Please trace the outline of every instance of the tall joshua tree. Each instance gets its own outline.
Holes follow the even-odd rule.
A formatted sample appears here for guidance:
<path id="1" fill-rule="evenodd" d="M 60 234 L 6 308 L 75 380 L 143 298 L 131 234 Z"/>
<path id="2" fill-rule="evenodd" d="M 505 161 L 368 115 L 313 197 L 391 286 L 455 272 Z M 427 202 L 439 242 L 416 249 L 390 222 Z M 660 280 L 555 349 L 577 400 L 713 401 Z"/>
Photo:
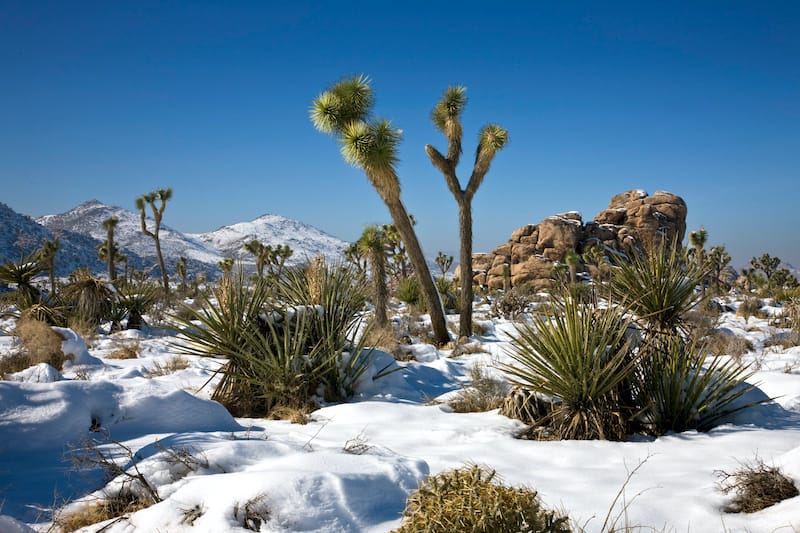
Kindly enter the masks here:
<path id="1" fill-rule="evenodd" d="M 52 240 L 45 240 L 39 254 L 40 259 L 42 263 L 46 268 L 48 272 L 50 285 L 50 298 L 55 297 L 56 291 L 55 260 L 55 258 L 59 248 L 59 239 L 56 238 Z"/>
<path id="2" fill-rule="evenodd" d="M 114 238 L 115 229 L 120 219 L 116 216 L 113 215 L 101 222 L 107 233 L 106 248 L 107 252 L 106 257 L 109 280 L 113 283 L 116 279 L 116 266 L 117 259 L 116 257 L 118 249 L 115 245 Z"/>
<path id="3" fill-rule="evenodd" d="M 342 155 L 347 162 L 363 170 L 372 185 L 387 207 L 399 234 L 405 244 L 409 258 L 416 272 L 432 323 L 435 342 L 444 344 L 450 341 L 442 303 L 407 211 L 402 201 L 400 185 L 396 170 L 398 147 L 401 141 L 401 133 L 386 120 L 370 117 L 374 101 L 369 79 L 364 76 L 357 76 L 340 81 L 321 94 L 313 101 L 310 113 L 313 124 L 319 131 L 335 136 L 340 142 Z"/>
<path id="4" fill-rule="evenodd" d="M 385 234 L 380 226 L 370 225 L 365 228 L 357 243 L 359 249 L 368 259 L 372 278 L 375 309 L 375 322 L 380 327 L 385 327 L 388 323 L 387 311 L 388 291 L 386 280 L 386 248 L 387 244 Z"/>
<path id="5" fill-rule="evenodd" d="M 142 232 L 154 240 L 159 267 L 161 271 L 163 284 L 165 293 L 169 294 L 169 279 L 160 244 L 160 239 L 159 235 L 163 213 L 165 209 L 167 201 L 171 199 L 172 195 L 172 188 L 163 189 L 163 188 L 151 192 L 136 199 L 136 206 L 140 214 L 140 219 Z M 149 205 L 153 214 L 154 224 L 154 228 L 152 231 L 148 230 L 146 223 L 146 206 Z M 159 203 L 158 207 L 156 204 L 157 200 Z"/>
<path id="6" fill-rule="evenodd" d="M 508 140 L 508 132 L 497 124 L 488 124 L 481 129 L 472 173 L 467 184 L 463 189 L 457 176 L 456 170 L 462 151 L 462 127 L 460 118 L 467 101 L 465 87 L 450 85 L 432 111 L 431 118 L 435 127 L 444 134 L 448 142 L 448 148 L 446 157 L 431 145 L 426 145 L 425 150 L 433 165 L 442 172 L 448 186 L 458 205 L 459 211 L 461 288 L 459 336 L 470 336 L 472 332 L 472 310 L 473 300 L 472 273 L 472 219 L 471 202 L 486 174 L 496 153 L 504 147 Z"/>

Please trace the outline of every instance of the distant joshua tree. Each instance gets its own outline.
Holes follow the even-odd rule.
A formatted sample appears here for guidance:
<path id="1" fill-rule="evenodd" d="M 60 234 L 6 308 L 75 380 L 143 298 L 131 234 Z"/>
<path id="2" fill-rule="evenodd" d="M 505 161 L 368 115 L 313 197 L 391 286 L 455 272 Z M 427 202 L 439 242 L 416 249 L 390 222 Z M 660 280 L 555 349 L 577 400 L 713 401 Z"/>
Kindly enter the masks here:
<path id="1" fill-rule="evenodd" d="M 722 280 L 723 274 L 731 261 L 731 257 L 726 250 L 724 245 L 711 247 L 707 255 L 706 259 L 711 275 L 712 281 L 714 288 L 714 292 L 718 295 L 722 293 Z"/>
<path id="2" fill-rule="evenodd" d="M 450 338 L 441 300 L 407 211 L 402 201 L 399 179 L 397 175 L 398 149 L 401 139 L 401 132 L 392 126 L 388 120 L 371 120 L 370 116 L 374 101 L 369 80 L 364 75 L 339 81 L 312 101 L 311 119 L 315 127 L 322 132 L 335 136 L 340 142 L 341 152 L 345 160 L 364 171 L 368 179 L 387 207 L 407 250 L 409 258 L 416 272 L 431 319 L 435 343 L 442 344 L 449 342 Z"/>
<path id="3" fill-rule="evenodd" d="M 115 229 L 120 219 L 116 216 L 113 215 L 101 222 L 107 233 L 106 246 L 106 250 L 108 251 L 106 259 L 109 279 L 112 283 L 116 280 L 116 256 L 119 248 L 115 246 L 114 237 Z"/>
<path id="4" fill-rule="evenodd" d="M 56 291 L 55 258 L 59 248 L 59 239 L 57 238 L 51 240 L 45 240 L 39 254 L 40 260 L 48 271 L 50 287 L 50 298 L 55 297 Z"/>
<path id="5" fill-rule="evenodd" d="M 380 327 L 385 327 L 388 323 L 387 311 L 388 291 L 386 280 L 386 237 L 384 232 L 379 226 L 371 225 L 365 228 L 357 243 L 361 253 L 367 257 L 369 262 L 375 302 L 375 322 Z"/>
<path id="6" fill-rule="evenodd" d="M 569 276 L 570 284 L 573 285 L 577 283 L 577 269 L 581 262 L 581 257 L 572 247 L 566 251 L 565 258 L 565 262 L 568 268 L 569 272 Z"/>
<path id="7" fill-rule="evenodd" d="M 698 231 L 693 231 L 689 233 L 689 241 L 695 250 L 695 258 L 698 269 L 703 270 L 705 267 L 704 246 L 707 240 L 708 235 L 704 227 L 701 226 Z M 703 300 L 705 297 L 705 278 L 701 283 L 701 293 Z"/>
<path id="8" fill-rule="evenodd" d="M 436 257 L 435 261 L 440 270 L 443 278 L 449 270 L 453 263 L 454 259 L 452 255 L 447 255 L 443 252 L 439 252 Z"/>
<path id="9" fill-rule="evenodd" d="M 187 260 L 185 256 L 180 256 L 175 265 L 176 271 L 181 280 L 180 288 L 179 289 L 181 294 L 185 294 L 187 289 Z"/>
<path id="10" fill-rule="evenodd" d="M 269 259 L 269 252 L 272 250 L 267 250 L 268 247 L 261 242 L 255 239 L 243 244 L 243 249 L 254 255 L 258 277 L 263 279 L 265 267 Z"/>
<path id="11" fill-rule="evenodd" d="M 140 214 L 141 229 L 144 234 L 152 238 L 155 243 L 157 257 L 162 276 L 163 285 L 165 293 L 169 294 L 169 277 L 161 250 L 159 234 L 163 215 L 167 201 L 171 199 L 172 195 L 172 188 L 163 189 L 163 188 L 151 192 L 136 199 L 136 206 Z M 145 209 L 148 204 L 151 209 L 155 223 L 152 231 L 148 230 L 146 223 L 146 213 Z M 161 202 L 156 207 L 156 201 Z"/>
<path id="12" fill-rule="evenodd" d="M 467 101 L 465 88 L 461 86 L 449 86 L 433 110 L 431 116 L 434 126 L 446 136 L 448 143 L 447 156 L 443 155 L 431 145 L 426 145 L 425 150 L 433 165 L 443 173 L 448 187 L 458 204 L 459 212 L 461 283 L 460 318 L 459 336 L 470 336 L 472 332 L 472 314 L 473 298 L 472 275 L 472 243 L 473 239 L 471 202 L 489 169 L 492 161 L 498 151 L 504 147 L 508 140 L 508 131 L 496 124 L 485 125 L 481 130 L 472 173 L 467 184 L 463 189 L 456 174 L 456 170 L 462 151 L 462 127 L 460 118 Z"/>

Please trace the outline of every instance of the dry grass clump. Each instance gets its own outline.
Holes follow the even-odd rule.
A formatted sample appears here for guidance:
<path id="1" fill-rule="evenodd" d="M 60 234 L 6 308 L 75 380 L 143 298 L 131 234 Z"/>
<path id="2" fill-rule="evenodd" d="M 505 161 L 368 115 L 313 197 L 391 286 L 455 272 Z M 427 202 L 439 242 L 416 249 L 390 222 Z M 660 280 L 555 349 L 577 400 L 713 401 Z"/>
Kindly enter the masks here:
<path id="1" fill-rule="evenodd" d="M 85 527 L 129 514 L 148 507 L 153 503 L 127 490 L 72 511 L 59 513 L 53 522 L 62 532 L 73 532 Z"/>
<path id="2" fill-rule="evenodd" d="M 735 357 L 740 357 L 745 354 L 754 350 L 752 342 L 746 338 L 728 332 L 718 331 L 709 337 L 706 337 L 706 347 L 710 354 L 715 356 L 728 355 Z"/>
<path id="3" fill-rule="evenodd" d="M 108 359 L 117 359 L 121 360 L 128 359 L 137 359 L 141 350 L 139 341 L 136 341 L 132 343 L 124 343 L 109 353 L 106 357 Z"/>
<path id="4" fill-rule="evenodd" d="M 543 507 L 536 491 L 526 487 L 509 487 L 498 482 L 496 471 L 475 465 L 449 471 L 430 477 L 408 498 L 401 527 L 392 533 L 513 532 L 571 532 L 567 517 Z"/>
<path id="5" fill-rule="evenodd" d="M 778 346 L 784 349 L 788 349 L 800 345 L 800 332 L 792 330 L 785 333 L 778 333 L 771 336 L 764 341 L 764 347 Z"/>
<path id="6" fill-rule="evenodd" d="M 62 351 L 63 338 L 46 323 L 32 318 L 22 317 L 17 323 L 13 332 L 19 339 L 21 343 L 21 349 L 15 353 L 0 359 L 0 376 L 20 371 L 43 362 L 49 364 L 60 371 L 64 362 L 68 358 Z"/>
<path id="7" fill-rule="evenodd" d="M 716 472 L 720 480 L 718 487 L 724 494 L 734 493 L 733 500 L 725 510 L 732 513 L 753 513 L 771 506 L 781 501 L 798 496 L 800 493 L 794 483 L 781 472 L 779 468 L 772 466 L 767 466 L 762 459 L 756 457 L 754 462 L 742 465 L 732 473 L 722 471 Z"/>
<path id="8" fill-rule="evenodd" d="M 759 299 L 754 297 L 749 297 L 742 301 L 736 311 L 737 316 L 744 317 L 747 322 L 751 316 L 759 316 L 761 308 L 761 303 Z"/>
<path id="9" fill-rule="evenodd" d="M 243 528 L 250 531 L 261 531 L 262 524 L 268 521 L 270 516 L 270 512 L 267 506 L 267 500 L 266 496 L 262 494 L 250 499 L 241 506 L 235 505 L 233 511 L 234 518 L 241 523 Z"/>
<path id="10" fill-rule="evenodd" d="M 158 362 L 155 362 L 152 368 L 148 370 L 147 377 L 155 377 L 168 375 L 184 369 L 188 368 L 190 362 L 185 357 L 178 355 L 172 357 L 162 364 Z"/>
<path id="11" fill-rule="evenodd" d="M 371 327 L 368 327 L 366 332 L 364 341 L 366 346 L 379 348 L 388 353 L 390 353 L 394 351 L 398 343 L 397 335 L 392 325 L 388 324 L 382 327 L 379 327 L 373 323 L 371 323 Z"/>
<path id="12" fill-rule="evenodd" d="M 458 413 L 477 412 L 483 412 L 499 408 L 503 404 L 508 387 L 504 381 L 492 377 L 484 366 L 477 364 L 471 368 L 470 374 L 472 381 L 471 386 L 465 388 L 452 400 L 448 403 L 453 410 Z"/>

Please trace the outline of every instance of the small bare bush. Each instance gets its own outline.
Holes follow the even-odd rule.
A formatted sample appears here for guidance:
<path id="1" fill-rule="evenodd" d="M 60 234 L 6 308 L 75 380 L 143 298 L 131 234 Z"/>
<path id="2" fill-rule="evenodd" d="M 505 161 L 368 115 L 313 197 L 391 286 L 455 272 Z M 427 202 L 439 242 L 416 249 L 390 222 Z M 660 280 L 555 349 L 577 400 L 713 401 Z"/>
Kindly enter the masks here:
<path id="1" fill-rule="evenodd" d="M 139 341 L 136 341 L 131 343 L 125 343 L 116 348 L 105 357 L 108 359 L 118 359 L 122 360 L 127 359 L 137 359 L 141 350 Z"/>
<path id="2" fill-rule="evenodd" d="M 471 385 L 459 392 L 455 399 L 449 402 L 450 407 L 456 412 L 460 413 L 473 412 L 483 412 L 499 408 L 503 404 L 507 390 L 507 386 L 505 382 L 491 376 L 483 365 L 477 364 L 471 368 Z"/>
<path id="3" fill-rule="evenodd" d="M 778 333 L 771 336 L 764 341 L 764 347 L 770 347 L 775 346 L 787 349 L 800 345 L 800 333 L 796 331 L 792 330 L 784 333 Z"/>
<path id="4" fill-rule="evenodd" d="M 270 513 L 266 503 L 266 497 L 262 494 L 247 501 L 240 507 L 238 504 L 234 506 L 233 514 L 236 520 L 241 522 L 243 528 L 250 531 L 261 531 L 261 527 L 263 523 L 269 520 Z"/>
<path id="5" fill-rule="evenodd" d="M 164 363 L 155 362 L 152 368 L 148 370 L 147 377 L 155 377 L 168 375 L 184 369 L 188 368 L 189 362 L 185 357 L 178 355 L 170 358 Z"/>
<path id="6" fill-rule="evenodd" d="M 68 358 L 62 351 L 63 337 L 46 323 L 32 318 L 23 317 L 17 323 L 13 333 L 19 338 L 21 345 L 20 351 L 10 356 L 0 360 L 0 375 L 17 372 L 34 365 L 44 362 L 60 370 Z"/>
<path id="7" fill-rule="evenodd" d="M 123 491 L 71 511 L 57 513 L 53 523 L 63 532 L 72 532 L 88 526 L 130 514 L 149 506 L 153 504 L 129 491 Z"/>
<path id="8" fill-rule="evenodd" d="M 732 473 L 722 471 L 716 472 L 720 480 L 718 486 L 719 490 L 725 494 L 733 493 L 733 500 L 726 509 L 727 512 L 736 513 L 749 513 L 756 512 L 771 506 L 781 501 L 798 496 L 800 493 L 794 483 L 781 472 L 779 468 L 767 465 L 757 456 L 752 463 L 743 464 Z"/>
<path id="9" fill-rule="evenodd" d="M 511 487 L 501 484 L 495 471 L 473 465 L 431 476 L 408 498 L 401 527 L 392 533 L 428 532 L 433 533 L 471 532 L 527 532 L 558 533 L 571 531 L 567 517 L 543 507 L 536 491 L 526 487 Z"/>
<path id="10" fill-rule="evenodd" d="M 754 347 L 751 341 L 744 337 L 735 335 L 729 332 L 717 331 L 714 334 L 706 338 L 706 346 L 710 354 L 717 356 L 728 355 L 738 358 L 745 354 L 754 350 Z"/>
<path id="11" fill-rule="evenodd" d="M 516 288 L 514 288 L 509 291 L 498 296 L 492 303 L 492 315 L 496 317 L 501 317 L 510 320 L 514 320 L 523 313 L 526 312 L 532 301 L 531 295 L 527 292 Z"/>

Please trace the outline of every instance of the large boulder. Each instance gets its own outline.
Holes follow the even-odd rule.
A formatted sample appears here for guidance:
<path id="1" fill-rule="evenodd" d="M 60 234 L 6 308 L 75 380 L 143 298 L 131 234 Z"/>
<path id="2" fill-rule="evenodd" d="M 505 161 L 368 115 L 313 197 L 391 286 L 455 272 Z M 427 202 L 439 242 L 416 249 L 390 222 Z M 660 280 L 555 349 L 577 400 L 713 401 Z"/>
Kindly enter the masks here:
<path id="1" fill-rule="evenodd" d="M 642 190 L 631 190 L 613 196 L 606 209 L 600 211 L 593 220 L 584 223 L 580 214 L 574 211 L 551 216 L 536 224 L 528 224 L 513 231 L 510 240 L 498 246 L 490 254 L 474 254 L 473 259 L 473 283 L 492 289 L 502 288 L 504 274 L 508 268 L 512 286 L 526 285 L 538 289 L 552 286 L 551 272 L 554 265 L 564 261 L 567 251 L 572 249 L 580 253 L 591 246 L 602 245 L 605 250 L 625 251 L 632 247 L 647 248 L 665 241 L 669 243 L 682 241 L 685 235 L 687 207 L 683 198 L 668 192 L 658 191 L 651 195 Z M 460 278 L 460 272 L 457 267 L 455 277 Z"/>

